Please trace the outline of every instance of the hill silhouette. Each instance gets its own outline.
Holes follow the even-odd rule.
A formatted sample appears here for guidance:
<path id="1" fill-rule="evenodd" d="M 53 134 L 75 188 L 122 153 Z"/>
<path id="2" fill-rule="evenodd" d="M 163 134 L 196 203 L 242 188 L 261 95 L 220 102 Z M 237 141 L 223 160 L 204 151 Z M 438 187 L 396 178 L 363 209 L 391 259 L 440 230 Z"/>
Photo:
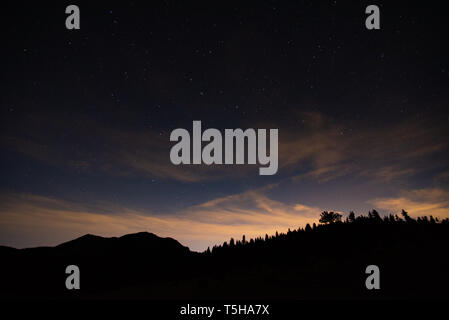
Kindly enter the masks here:
<path id="1" fill-rule="evenodd" d="M 116 253 L 129 254 L 135 251 L 139 254 L 143 251 L 150 252 L 153 254 L 159 254 L 163 255 L 167 253 L 176 255 L 185 253 L 190 251 L 187 247 L 183 246 L 177 241 L 171 238 L 163 238 L 159 237 L 154 234 L 146 232 L 138 232 L 140 233 L 129 234 L 119 237 L 108 238 L 87 234 L 83 236 L 56 246 L 57 249 L 72 253 L 97 255 L 115 252 Z"/>
<path id="2" fill-rule="evenodd" d="M 188 248 L 183 246 L 177 241 L 171 238 L 162 238 L 148 232 L 142 232 L 119 237 L 106 238 L 89 234 L 53 247 L 28 248 L 19 250 L 6 247 L 0 248 L 2 280 L 1 295 L 7 297 L 66 297 L 72 293 L 65 289 L 65 267 L 73 264 L 78 266 L 83 271 L 83 291 L 88 296 L 101 290 L 112 290 L 137 283 L 141 284 L 154 283 L 176 277 L 177 273 L 175 266 L 192 254 Z"/>
<path id="3" fill-rule="evenodd" d="M 233 239 L 202 253 L 192 252 L 174 239 L 164 238 L 145 232 L 127 235 L 117 238 L 105 238 L 89 234 L 54 247 L 19 249 L 0 247 L 0 283 L 0 295 L 4 298 L 140 298 L 163 299 L 249 299 L 316 299 L 449 298 L 449 260 L 447 256 L 449 229 L 449 219 L 441 220 L 431 217 L 411 218 L 404 210 L 401 217 L 394 215 L 382 217 L 374 210 L 366 216 L 355 217 L 352 212 L 344 222 L 340 214 L 332 212 L 322 212 L 320 224 L 254 239 Z M 66 290 L 65 285 L 65 267 L 71 264 L 79 266 L 81 273 L 81 290 Z M 367 290 L 365 286 L 365 268 L 373 264 L 380 268 L 381 290 Z"/>

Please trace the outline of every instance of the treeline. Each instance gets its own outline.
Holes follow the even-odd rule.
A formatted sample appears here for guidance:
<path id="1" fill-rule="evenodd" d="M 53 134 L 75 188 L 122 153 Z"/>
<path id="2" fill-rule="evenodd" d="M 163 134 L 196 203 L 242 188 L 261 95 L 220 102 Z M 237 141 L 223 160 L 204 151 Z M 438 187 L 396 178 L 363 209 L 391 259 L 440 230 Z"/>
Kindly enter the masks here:
<path id="1" fill-rule="evenodd" d="M 288 229 L 287 233 L 279 233 L 278 231 L 273 235 L 265 234 L 265 237 L 258 237 L 247 240 L 244 234 L 241 240 L 236 240 L 232 238 L 221 245 L 216 245 L 202 252 L 207 255 L 219 252 L 227 251 L 231 248 L 236 248 L 269 245 L 272 242 L 294 238 L 298 238 L 298 235 L 311 232 L 330 225 L 346 225 L 350 224 L 357 225 L 366 225 L 366 226 L 379 224 L 386 225 L 427 225 L 436 224 L 449 225 L 449 218 L 445 218 L 441 220 L 437 217 L 433 217 L 432 215 L 413 218 L 404 210 L 401 211 L 400 216 L 396 214 L 389 214 L 382 217 L 374 208 L 372 211 L 369 211 L 367 216 L 363 215 L 356 216 L 354 212 L 350 211 L 349 215 L 344 219 L 341 213 L 330 211 L 323 211 L 320 215 L 319 224 L 313 223 L 312 225 L 308 224 L 303 228 L 300 227 L 295 230 Z"/>

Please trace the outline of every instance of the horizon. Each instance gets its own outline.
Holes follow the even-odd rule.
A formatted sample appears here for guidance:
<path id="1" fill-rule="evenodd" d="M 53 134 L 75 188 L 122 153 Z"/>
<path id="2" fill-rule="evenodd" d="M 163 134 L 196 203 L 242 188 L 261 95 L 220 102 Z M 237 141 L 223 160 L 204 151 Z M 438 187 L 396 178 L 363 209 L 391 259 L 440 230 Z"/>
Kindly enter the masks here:
<path id="1" fill-rule="evenodd" d="M 286 235 L 288 232 L 293 231 L 304 230 L 308 225 L 309 227 L 316 226 L 325 226 L 326 224 L 317 220 L 316 222 L 306 223 L 306 225 L 293 228 L 289 228 L 286 230 L 277 230 L 270 234 L 268 233 L 246 237 L 246 234 L 242 234 L 240 237 L 229 237 L 221 243 L 214 243 L 203 248 L 194 248 L 173 237 L 159 235 L 145 230 L 128 233 L 117 235 L 104 235 L 88 233 L 77 236 L 73 238 L 61 241 L 60 242 L 48 245 L 40 245 L 29 247 L 17 247 L 4 245 L 0 244 L 0 246 L 8 247 L 21 250 L 22 249 L 29 249 L 45 247 L 54 247 L 88 236 L 98 237 L 106 239 L 118 239 L 128 235 L 149 234 L 164 239 L 171 239 L 175 240 L 182 245 L 188 248 L 192 252 L 202 253 L 217 246 L 221 246 L 232 239 L 237 242 L 245 238 L 247 243 L 258 238 L 273 237 L 276 235 Z M 351 212 L 355 214 L 355 218 L 367 218 L 371 212 L 370 210 L 367 215 L 361 214 L 357 214 L 352 211 L 348 214 L 341 212 L 336 212 L 334 213 L 341 214 L 342 223 L 347 223 L 347 220 Z M 424 218 L 428 218 L 435 219 L 438 223 L 449 218 L 445 218 L 443 219 L 437 216 L 429 215 L 431 216 L 419 216 L 411 215 L 411 219 Z M 377 212 L 382 219 L 389 216 L 396 216 L 402 219 L 403 215 L 396 213 L 383 213 Z M 410 213 L 406 210 L 402 210 L 402 212 Z"/>

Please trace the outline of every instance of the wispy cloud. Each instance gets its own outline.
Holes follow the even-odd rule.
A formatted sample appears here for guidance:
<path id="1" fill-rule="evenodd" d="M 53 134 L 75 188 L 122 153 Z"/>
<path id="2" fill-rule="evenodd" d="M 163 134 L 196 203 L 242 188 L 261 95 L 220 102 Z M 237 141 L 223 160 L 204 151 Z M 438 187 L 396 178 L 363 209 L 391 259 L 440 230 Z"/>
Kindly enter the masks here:
<path id="1" fill-rule="evenodd" d="M 403 191 L 398 197 L 380 198 L 370 200 L 369 203 L 380 209 L 395 213 L 399 213 L 403 209 L 409 212 L 410 215 L 415 217 L 420 216 L 428 216 L 433 215 L 434 217 L 445 218 L 449 218 L 449 191 L 436 188 L 430 188 L 428 189 L 421 189 L 409 191 Z"/>
<path id="2" fill-rule="evenodd" d="M 299 175 L 295 175 L 293 179 L 314 178 L 322 182 L 329 181 L 350 174 L 359 176 L 366 180 L 371 180 L 381 182 L 390 182 L 394 180 L 411 178 L 413 175 L 443 167 L 446 163 L 444 155 L 449 149 L 449 144 L 442 133 L 444 129 L 418 120 L 408 120 L 398 123 L 384 125 L 381 129 L 377 126 L 366 127 L 345 125 L 318 114 L 307 113 L 299 116 L 306 120 L 299 126 L 303 129 L 284 131 L 280 148 L 280 166 L 286 170 L 290 169 L 293 171 L 302 166 L 308 170 Z M 439 159 L 434 157 L 440 155 Z"/>
<path id="3" fill-rule="evenodd" d="M 20 136 L 11 133 L 3 136 L 1 142 L 3 146 L 14 150 L 49 165 L 65 168 L 92 175 L 109 175 L 116 176 L 161 178 L 185 182 L 198 182 L 246 176 L 250 173 L 258 175 L 258 166 L 242 165 L 232 167 L 221 165 L 173 165 L 170 160 L 170 149 L 174 143 L 169 141 L 169 132 L 161 132 L 151 129 L 136 131 L 113 128 L 94 122 L 90 119 L 82 119 L 83 126 L 79 128 L 71 128 L 68 134 L 62 124 L 53 124 L 46 126 L 48 119 L 40 119 L 45 130 L 35 124 L 29 125 Z M 58 139 L 48 139 L 48 135 L 77 137 L 74 142 L 76 145 L 61 143 Z M 90 136 L 85 136 L 88 131 Z"/>
<path id="4" fill-rule="evenodd" d="M 317 112 L 303 112 L 294 114 L 298 119 L 298 125 L 279 128 L 279 174 L 284 176 L 295 175 L 295 179 L 310 178 L 325 182 L 350 174 L 357 175 L 363 178 L 387 182 L 399 179 L 406 179 L 421 172 L 430 170 L 442 165 L 442 160 L 428 158 L 448 151 L 448 142 L 441 133 L 442 129 L 422 121 L 406 119 L 402 122 L 380 126 L 352 126 L 325 116 Z M 79 127 L 71 127 L 70 132 L 65 134 L 76 138 L 77 147 L 59 143 L 57 139 L 48 139 L 49 135 L 58 136 L 66 129 L 61 125 L 42 119 L 42 126 L 33 125 L 23 132 L 22 136 L 6 135 L 3 140 L 3 144 L 40 161 L 53 165 L 66 167 L 89 174 L 104 174 L 118 176 L 145 176 L 187 182 L 200 182 L 222 179 L 244 179 L 252 175 L 257 175 L 258 166 L 242 165 L 237 166 L 213 165 L 191 165 L 175 166 L 170 161 L 169 154 L 172 144 L 169 140 L 169 132 L 159 132 L 152 129 L 136 131 L 108 127 L 89 119 L 78 120 L 84 124 Z M 46 129 L 45 133 L 41 129 L 43 125 Z"/>

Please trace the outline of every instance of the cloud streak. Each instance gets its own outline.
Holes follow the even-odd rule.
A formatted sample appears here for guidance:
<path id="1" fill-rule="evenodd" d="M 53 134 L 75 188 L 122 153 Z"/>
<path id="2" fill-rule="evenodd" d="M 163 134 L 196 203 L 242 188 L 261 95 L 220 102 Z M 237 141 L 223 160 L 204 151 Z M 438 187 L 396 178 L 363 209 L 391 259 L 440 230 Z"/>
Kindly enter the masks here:
<path id="1" fill-rule="evenodd" d="M 437 188 L 431 188 L 427 189 L 421 189 L 409 191 L 402 191 L 398 197 L 380 198 L 370 200 L 369 203 L 380 209 L 386 210 L 393 213 L 398 213 L 403 209 L 409 212 L 411 216 L 415 217 L 422 216 L 431 216 L 442 218 L 449 218 L 449 191 Z"/>
<path id="2" fill-rule="evenodd" d="M 299 125 L 279 128 L 279 175 L 289 175 L 293 172 L 302 172 L 299 176 L 317 179 L 323 183 L 348 174 L 355 174 L 364 178 L 387 182 L 399 179 L 405 179 L 419 173 L 442 165 L 442 161 L 428 161 L 430 157 L 448 151 L 448 142 L 444 139 L 440 128 L 415 120 L 410 120 L 383 126 L 381 130 L 377 127 L 351 127 L 342 122 L 337 122 L 316 112 L 296 113 Z M 86 145 L 85 152 L 83 147 L 79 147 L 73 152 L 70 145 L 62 146 L 56 141 L 49 143 L 48 135 L 59 135 L 67 129 L 53 123 L 46 125 L 49 119 L 40 119 L 47 130 L 44 134 L 39 126 L 33 125 L 27 126 L 27 137 L 6 135 L 3 141 L 3 145 L 41 161 L 53 165 L 66 167 L 89 174 L 103 174 L 117 176 L 146 176 L 192 183 L 224 179 L 241 179 L 257 174 L 257 166 L 243 165 L 236 166 L 204 165 L 190 165 L 176 166 L 171 163 L 169 157 L 170 147 L 174 144 L 169 141 L 169 132 L 158 132 L 152 129 L 135 131 L 107 127 L 87 118 L 78 121 L 83 123 L 82 128 L 72 127 L 67 135 L 78 137 L 80 146 Z M 88 137 L 85 136 L 84 132 L 95 132 Z M 87 150 L 96 150 L 94 154 Z"/>

